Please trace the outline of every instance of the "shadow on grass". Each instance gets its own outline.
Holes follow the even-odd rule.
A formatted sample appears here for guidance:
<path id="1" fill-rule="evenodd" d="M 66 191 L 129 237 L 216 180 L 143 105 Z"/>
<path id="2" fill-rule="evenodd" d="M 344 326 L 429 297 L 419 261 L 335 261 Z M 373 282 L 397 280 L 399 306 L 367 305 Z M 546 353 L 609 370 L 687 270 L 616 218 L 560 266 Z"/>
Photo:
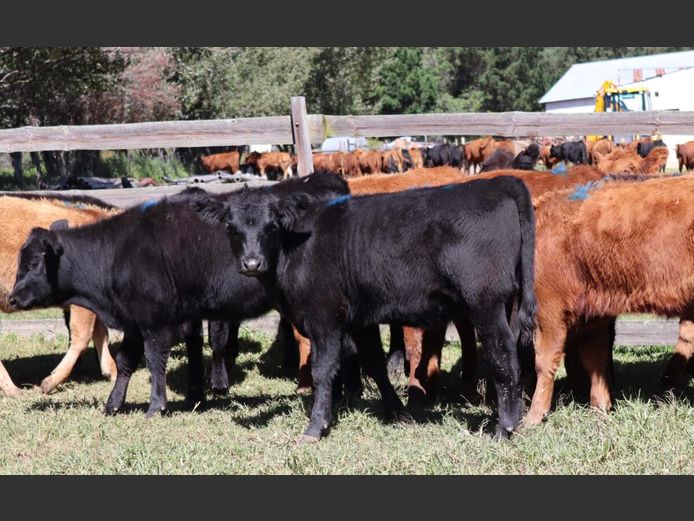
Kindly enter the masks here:
<path id="1" fill-rule="evenodd" d="M 48 377 L 63 358 L 64 353 L 58 354 L 42 354 L 3 361 L 4 366 L 17 386 L 38 386 L 44 378 Z M 91 348 L 78 359 L 78 360 L 67 381 L 77 383 L 86 384 L 106 381 L 102 376 L 95 350 Z"/>

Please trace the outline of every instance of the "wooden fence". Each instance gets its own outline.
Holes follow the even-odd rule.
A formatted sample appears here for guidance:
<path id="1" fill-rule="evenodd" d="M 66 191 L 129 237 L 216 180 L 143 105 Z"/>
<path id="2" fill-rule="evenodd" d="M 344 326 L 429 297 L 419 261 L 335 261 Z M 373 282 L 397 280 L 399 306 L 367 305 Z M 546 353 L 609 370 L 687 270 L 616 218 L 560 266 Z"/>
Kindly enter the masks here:
<path id="1" fill-rule="evenodd" d="M 291 116 L 227 119 L 199 121 L 179 121 L 83 126 L 27 127 L 0 130 L 0 152 L 26 152 L 52 150 L 99 150 L 223 146 L 269 143 L 280 145 L 293 144 L 299 157 L 299 174 L 304 175 L 312 171 L 311 144 L 318 144 L 329 136 L 376 137 L 411 135 L 491 135 L 522 138 L 575 135 L 653 134 L 680 135 L 694 134 L 694 112 L 665 111 L 575 114 L 515 112 L 348 116 L 307 115 L 304 97 L 291 98 Z"/>

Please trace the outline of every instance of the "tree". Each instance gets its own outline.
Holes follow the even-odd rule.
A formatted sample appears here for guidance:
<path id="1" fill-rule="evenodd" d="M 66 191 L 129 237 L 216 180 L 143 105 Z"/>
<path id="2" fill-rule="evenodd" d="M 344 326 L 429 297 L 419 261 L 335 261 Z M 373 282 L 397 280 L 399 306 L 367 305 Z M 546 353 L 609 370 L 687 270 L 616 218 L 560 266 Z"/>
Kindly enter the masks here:
<path id="1" fill-rule="evenodd" d="M 117 56 L 111 57 L 101 48 L 48 48 L 8 47 L 0 49 L 0 124 L 4 127 L 15 127 L 28 124 L 45 126 L 54 125 L 82 124 L 88 122 L 101 122 L 99 114 L 89 114 L 87 99 L 91 96 L 98 96 L 116 87 L 118 73 L 123 70 L 124 62 Z M 70 160 L 75 154 L 56 152 L 43 152 L 43 156 L 49 175 L 62 177 L 67 176 Z M 21 177 L 21 161 L 15 161 L 15 177 Z"/>
<path id="2" fill-rule="evenodd" d="M 424 65 L 422 61 L 424 53 L 423 48 L 398 48 L 390 60 L 383 65 L 379 84 L 376 89 L 376 93 L 380 101 L 380 113 L 385 114 L 406 114 L 427 112 L 435 109 L 439 91 L 439 79 L 433 69 Z"/>

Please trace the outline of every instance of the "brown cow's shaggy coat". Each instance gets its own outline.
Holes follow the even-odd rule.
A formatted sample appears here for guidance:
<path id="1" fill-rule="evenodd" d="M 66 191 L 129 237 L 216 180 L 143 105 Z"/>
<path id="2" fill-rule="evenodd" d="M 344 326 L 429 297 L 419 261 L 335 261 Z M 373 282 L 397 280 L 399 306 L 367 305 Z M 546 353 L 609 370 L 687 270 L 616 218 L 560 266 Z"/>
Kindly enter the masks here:
<path id="1" fill-rule="evenodd" d="M 687 176 L 679 178 L 660 178 L 637 183 L 609 183 L 590 193 L 584 202 L 569 200 L 569 191 L 551 194 L 537 204 L 536 283 L 539 304 L 537 337 L 535 342 L 537 382 L 531 408 L 525 420 L 526 424 L 538 424 L 549 411 L 555 375 L 563 354 L 568 329 L 583 320 L 611 317 L 627 312 L 653 313 L 690 320 L 694 318 L 694 244 L 691 240 L 691 231 L 694 227 L 694 178 Z M 602 408 L 610 408 L 611 400 L 606 373 L 607 355 L 603 349 L 596 359 L 588 360 L 591 384 L 591 405 Z"/>
<path id="2" fill-rule="evenodd" d="M 610 153 L 604 156 L 599 152 L 593 150 L 593 156 L 597 163 L 597 169 L 605 174 L 620 173 L 636 173 L 657 174 L 666 163 L 669 152 L 667 148 L 663 147 L 656 147 L 643 159 L 636 151 L 629 149 L 617 148 Z"/>
<path id="3" fill-rule="evenodd" d="M 12 312 L 7 300 L 15 282 L 18 253 L 33 227 L 48 227 L 57 220 L 66 219 L 70 226 L 81 226 L 115 214 L 117 210 L 111 211 L 81 203 L 82 209 L 68 203 L 50 199 L 39 199 L 29 200 L 17 197 L 1 196 L 0 201 L 0 212 L 6 219 L 0 230 L 0 310 L 4 312 Z M 76 306 L 70 306 L 70 344 L 68 352 L 51 374 L 41 384 L 42 392 L 47 393 L 66 380 L 80 355 L 87 349 L 89 341 L 93 340 L 100 362 L 102 373 L 113 380 L 116 376 L 116 367 L 108 348 L 108 332 L 106 328 L 92 312 Z M 15 395 L 18 391 L 0 362 L 0 387 L 6 394 Z"/>

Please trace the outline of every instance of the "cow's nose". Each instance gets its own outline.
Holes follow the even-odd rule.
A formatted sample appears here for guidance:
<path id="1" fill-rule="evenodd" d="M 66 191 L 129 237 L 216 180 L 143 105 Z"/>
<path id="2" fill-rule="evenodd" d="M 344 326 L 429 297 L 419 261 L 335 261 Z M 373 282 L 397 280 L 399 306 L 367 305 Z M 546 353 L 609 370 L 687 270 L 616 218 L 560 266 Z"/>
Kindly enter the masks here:
<path id="1" fill-rule="evenodd" d="M 247 257 L 242 260 L 242 265 L 245 271 L 250 272 L 254 272 L 258 270 L 261 264 L 261 260 L 256 257 Z"/>

